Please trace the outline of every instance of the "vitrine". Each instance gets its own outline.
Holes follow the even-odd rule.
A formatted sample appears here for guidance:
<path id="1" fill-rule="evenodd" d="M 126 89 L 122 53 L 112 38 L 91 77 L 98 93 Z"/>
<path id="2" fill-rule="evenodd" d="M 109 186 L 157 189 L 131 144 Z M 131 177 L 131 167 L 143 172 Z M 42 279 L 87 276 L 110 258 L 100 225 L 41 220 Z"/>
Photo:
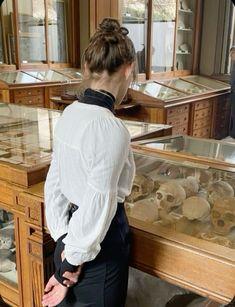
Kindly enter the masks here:
<path id="1" fill-rule="evenodd" d="M 139 116 L 140 119 L 154 123 L 158 123 L 169 124 L 173 126 L 173 134 L 186 134 L 199 137 L 210 137 L 220 139 L 228 135 L 228 131 L 230 116 L 230 102 L 229 98 L 230 86 L 220 81 L 203 76 L 197 75 L 190 75 L 190 76 L 165 80 L 160 80 L 144 82 L 136 82 L 129 88 L 128 92 L 132 100 L 141 106 L 134 115 L 135 117 Z"/>
<path id="2" fill-rule="evenodd" d="M 133 238 L 132 265 L 140 269 L 205 296 L 209 297 L 218 302 L 229 302 L 234 296 L 233 278 L 235 266 L 234 257 L 235 224 L 234 213 L 235 199 L 234 194 L 235 184 L 233 152 L 235 148 L 234 144 L 219 143 L 184 137 L 172 137 L 151 141 L 134 147 L 134 154 L 136 165 L 136 173 L 131 194 L 126 200 L 125 205 L 132 231 Z"/>

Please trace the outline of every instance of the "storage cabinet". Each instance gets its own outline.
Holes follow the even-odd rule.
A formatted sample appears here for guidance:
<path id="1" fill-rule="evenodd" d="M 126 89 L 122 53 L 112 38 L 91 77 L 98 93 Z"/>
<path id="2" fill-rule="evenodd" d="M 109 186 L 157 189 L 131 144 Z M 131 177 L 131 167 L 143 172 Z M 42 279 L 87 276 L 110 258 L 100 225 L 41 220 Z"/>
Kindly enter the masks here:
<path id="1" fill-rule="evenodd" d="M 50 97 L 57 93 L 64 94 L 70 91 L 75 92 L 78 87 L 82 79 L 80 72 L 76 69 L 70 68 L 72 69 L 65 69 L 65 72 L 61 69 L 57 71 L 53 70 L 20 71 L 4 72 L 0 72 L 0 93 L 4 102 L 10 102 L 18 104 L 29 105 L 40 107 L 50 107 Z"/>
<path id="2" fill-rule="evenodd" d="M 230 108 L 231 108 L 229 95 L 230 87 L 228 84 L 207 77 L 194 75 L 175 79 L 140 82 L 135 83 L 129 90 L 129 94 L 133 101 L 141 106 L 137 115 L 141 120 L 144 116 L 145 121 L 157 123 L 168 124 L 173 126 L 173 134 L 186 134 L 197 137 L 210 137 L 218 139 L 225 138 L 228 134 L 230 115 Z M 123 113 L 123 118 L 126 118 Z"/>
<path id="3" fill-rule="evenodd" d="M 49 278 L 54 273 L 53 261 L 54 243 L 49 234 L 46 226 L 44 214 L 43 186 L 51 159 L 54 127 L 62 113 L 58 111 L 13 104 L 0 103 L 0 298 L 11 306 L 18 307 L 41 307 L 41 300 L 45 285 Z M 126 123 L 133 140 L 138 140 L 171 134 L 171 126 L 159 125 L 127 121 Z M 17 93 L 21 98 L 30 93 L 24 89 L 19 89 Z M 38 94 L 38 88 L 32 88 L 32 93 Z"/>
<path id="4" fill-rule="evenodd" d="M 235 187 L 234 164 L 234 144 L 210 140 L 199 139 L 185 136 L 177 137 L 172 136 L 148 141 L 143 141 L 133 145 L 137 171 L 131 195 L 126 199 L 126 209 L 133 234 L 132 264 L 137 268 L 203 295 L 222 303 L 229 302 L 234 296 L 234 244 L 235 240 L 234 225 L 234 210 L 235 202 L 234 191 Z"/>

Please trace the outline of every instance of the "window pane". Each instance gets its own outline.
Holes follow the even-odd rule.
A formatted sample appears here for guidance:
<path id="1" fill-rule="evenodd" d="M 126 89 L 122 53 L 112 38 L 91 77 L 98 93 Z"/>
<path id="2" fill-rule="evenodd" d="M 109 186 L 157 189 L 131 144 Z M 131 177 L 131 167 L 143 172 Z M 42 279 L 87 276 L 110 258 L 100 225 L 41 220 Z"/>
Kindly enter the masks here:
<path id="1" fill-rule="evenodd" d="M 45 41 L 45 13 L 44 0 L 22 0 L 18 2 L 18 16 L 19 24 L 18 22 L 19 36 L 19 45 L 20 59 L 21 63 L 46 62 Z"/>
<path id="2" fill-rule="evenodd" d="M 153 19 L 152 52 L 152 71 L 155 72 L 169 71 L 173 70 L 174 48 L 175 27 L 176 21 L 176 0 L 153 0 Z"/>
<path id="3" fill-rule="evenodd" d="M 140 1 L 132 0 L 122 0 L 122 25 L 129 30 L 129 36 L 132 40 L 134 44 L 137 54 L 137 73 L 141 73 L 145 72 L 145 50 L 146 42 L 147 20 L 147 0 L 138 0 Z"/>
<path id="4" fill-rule="evenodd" d="M 2 30 L 2 37 L 1 35 L 2 40 L 1 53 L 1 57 L 0 61 L 3 63 L 11 64 L 15 64 L 15 47 L 13 33 L 14 33 L 13 24 L 13 15 L 12 10 L 13 12 L 12 0 L 4 0 L 1 6 L 2 14 L 1 18 L 2 20 L 2 24 L 1 22 L 2 27 L 1 32 Z"/>
<path id="5" fill-rule="evenodd" d="M 69 62 L 68 57 L 68 42 L 66 22 L 68 19 L 67 12 L 68 14 L 68 0 L 49 0 L 48 3 L 48 20 L 49 42 L 49 58 L 51 62 Z"/>

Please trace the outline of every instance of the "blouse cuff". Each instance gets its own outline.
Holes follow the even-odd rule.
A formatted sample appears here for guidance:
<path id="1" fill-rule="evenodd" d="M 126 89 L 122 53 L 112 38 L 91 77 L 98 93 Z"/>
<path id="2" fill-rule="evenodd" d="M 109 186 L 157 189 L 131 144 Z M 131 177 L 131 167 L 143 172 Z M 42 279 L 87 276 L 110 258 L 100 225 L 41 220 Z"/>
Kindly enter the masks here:
<path id="1" fill-rule="evenodd" d="M 70 272 L 72 273 L 76 271 L 78 267 L 78 266 L 73 265 L 69 263 L 65 258 L 61 265 L 59 269 L 56 271 L 54 275 L 58 282 L 62 284 L 62 285 L 66 287 L 67 286 L 63 283 L 65 280 L 69 280 L 67 278 L 63 277 L 63 274 L 66 272 Z"/>

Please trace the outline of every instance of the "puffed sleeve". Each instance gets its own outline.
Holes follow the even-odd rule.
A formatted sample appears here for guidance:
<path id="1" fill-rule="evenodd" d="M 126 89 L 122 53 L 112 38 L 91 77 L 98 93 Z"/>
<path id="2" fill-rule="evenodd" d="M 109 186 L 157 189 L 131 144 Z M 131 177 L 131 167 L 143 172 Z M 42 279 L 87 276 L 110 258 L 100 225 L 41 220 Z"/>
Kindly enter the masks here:
<path id="1" fill-rule="evenodd" d="M 65 234 L 68 230 L 68 208 L 69 202 L 67 198 L 63 194 L 60 188 L 59 177 L 59 173 L 56 160 L 55 155 L 53 155 L 50 167 L 47 176 L 44 188 L 45 209 L 47 224 L 48 228 L 52 237 L 56 241 L 60 237 Z"/>
<path id="2" fill-rule="evenodd" d="M 93 260 L 100 251 L 100 244 L 104 238 L 108 230 L 117 208 L 117 198 L 118 182 L 125 163 L 128 158 L 130 139 L 129 133 L 120 121 L 115 118 L 111 118 L 93 121 L 90 125 L 86 132 L 82 146 L 83 158 L 87 168 L 88 176 L 83 198 L 78 210 L 74 213 L 69 223 L 68 233 L 63 241 L 65 244 L 65 256 L 68 262 L 73 265 L 79 265 L 85 262 Z"/>

